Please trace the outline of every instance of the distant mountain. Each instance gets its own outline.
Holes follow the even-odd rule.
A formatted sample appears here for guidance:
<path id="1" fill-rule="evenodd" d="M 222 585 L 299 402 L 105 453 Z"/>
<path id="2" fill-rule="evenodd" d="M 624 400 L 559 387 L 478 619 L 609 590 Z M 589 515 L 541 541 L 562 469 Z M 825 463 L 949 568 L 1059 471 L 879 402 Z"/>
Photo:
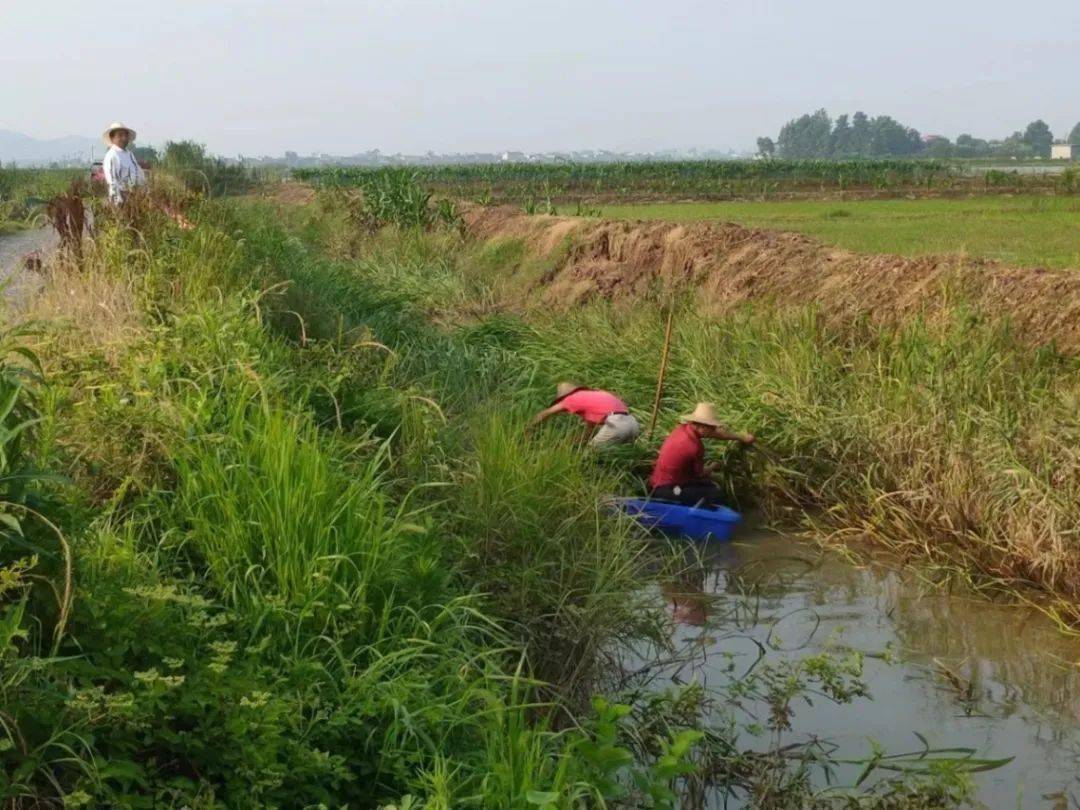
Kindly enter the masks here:
<path id="1" fill-rule="evenodd" d="M 92 137 L 72 136 L 62 138 L 42 140 L 12 131 L 0 129 L 0 164 L 9 165 L 13 163 L 20 165 L 46 165 L 53 162 L 86 164 L 90 158 L 90 150 L 94 149 L 95 156 L 100 157 L 104 150 L 100 140 Z"/>

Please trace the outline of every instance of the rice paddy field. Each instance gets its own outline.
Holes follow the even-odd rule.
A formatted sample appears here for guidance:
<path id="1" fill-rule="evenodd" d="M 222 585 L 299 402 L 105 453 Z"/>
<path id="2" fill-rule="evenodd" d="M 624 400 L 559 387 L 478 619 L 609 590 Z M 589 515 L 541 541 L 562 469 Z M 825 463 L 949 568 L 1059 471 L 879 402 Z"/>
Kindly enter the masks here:
<path id="1" fill-rule="evenodd" d="M 751 227 L 803 233 L 835 246 L 867 254 L 895 254 L 909 256 L 956 254 L 997 260 L 1010 265 L 1080 268 L 1080 197 L 979 196 L 961 199 L 913 199 L 869 200 L 847 203 L 826 200 L 761 202 L 755 201 L 665 203 L 632 205 L 603 205 L 600 210 L 604 217 L 623 219 L 655 219 L 677 222 L 727 221 Z"/>
<path id="2" fill-rule="evenodd" d="M 194 227 L 182 230 L 149 195 L 116 212 L 91 199 L 96 229 L 45 267 L 34 296 L 6 302 L 0 347 L 0 796 L 10 807 L 742 808 L 920 808 L 1045 806 L 1078 795 L 1080 568 L 1080 369 L 1076 356 L 975 311 L 951 289 L 932 319 L 826 318 L 813 307 L 756 299 L 719 318 L 691 295 L 552 298 L 555 283 L 578 284 L 577 265 L 619 275 L 617 249 L 575 255 L 571 228 L 539 245 L 521 230 L 476 234 L 457 201 L 394 172 L 318 192 L 273 188 L 243 197 L 172 196 Z M 734 428 L 757 434 L 756 448 L 714 447 L 727 500 L 749 516 L 741 552 L 654 537 L 609 508 L 611 494 L 639 494 L 664 432 L 703 398 Z M 616 390 L 647 425 L 670 311 L 674 325 L 656 432 L 605 455 L 585 451 L 569 418 L 527 429 L 562 378 Z M 1039 200 L 1006 200 L 1018 216 L 1036 219 Z M 1048 217 L 1069 220 L 1069 198 L 1046 199 Z M 967 221 L 943 208 L 920 224 Z M 1068 244 L 1030 253 L 1068 260 Z M 879 239 L 915 245 L 878 223 Z"/>

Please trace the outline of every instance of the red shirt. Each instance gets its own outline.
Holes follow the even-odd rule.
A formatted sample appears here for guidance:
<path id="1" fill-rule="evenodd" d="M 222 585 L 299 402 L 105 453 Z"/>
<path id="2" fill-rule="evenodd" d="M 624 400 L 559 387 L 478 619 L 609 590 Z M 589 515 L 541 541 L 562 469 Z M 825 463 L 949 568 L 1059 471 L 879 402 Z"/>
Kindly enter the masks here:
<path id="1" fill-rule="evenodd" d="M 649 483 L 651 488 L 666 486 L 683 485 L 706 478 L 704 466 L 704 445 L 691 424 L 681 424 L 672 431 L 661 446 Z"/>
<path id="2" fill-rule="evenodd" d="M 559 403 L 565 411 L 579 416 L 586 422 L 593 424 L 602 424 L 611 413 L 628 413 L 628 408 L 622 401 L 612 394 L 603 390 L 580 389 L 564 397 Z"/>

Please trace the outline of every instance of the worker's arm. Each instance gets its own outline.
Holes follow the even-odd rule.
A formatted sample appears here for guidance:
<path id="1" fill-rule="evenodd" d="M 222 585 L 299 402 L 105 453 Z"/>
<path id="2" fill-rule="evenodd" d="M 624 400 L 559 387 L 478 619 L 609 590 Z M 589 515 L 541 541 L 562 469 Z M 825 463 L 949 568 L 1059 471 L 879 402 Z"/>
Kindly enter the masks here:
<path id="1" fill-rule="evenodd" d="M 717 428 L 715 438 L 722 440 L 735 441 L 745 444 L 751 444 L 755 442 L 756 438 L 753 434 L 747 433 L 735 433 L 726 428 Z"/>
<path id="2" fill-rule="evenodd" d="M 530 423 L 530 427 L 537 425 L 555 414 L 565 411 L 565 408 L 562 403 L 557 403 L 536 414 Z"/>
<path id="3" fill-rule="evenodd" d="M 752 434 L 748 433 L 742 434 L 735 433 L 725 428 L 715 428 L 714 438 L 722 440 L 741 442 L 746 445 L 752 444 L 756 441 L 756 437 Z M 722 466 L 721 462 L 715 461 L 705 465 L 705 472 L 709 477 L 719 470 Z"/>

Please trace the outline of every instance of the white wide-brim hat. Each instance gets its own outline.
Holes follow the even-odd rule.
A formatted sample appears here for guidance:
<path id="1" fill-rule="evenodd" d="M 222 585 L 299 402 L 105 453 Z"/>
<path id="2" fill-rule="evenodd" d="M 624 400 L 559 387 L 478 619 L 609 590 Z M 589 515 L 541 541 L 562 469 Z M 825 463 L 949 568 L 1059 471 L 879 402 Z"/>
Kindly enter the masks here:
<path id="1" fill-rule="evenodd" d="M 693 413 L 682 416 L 681 422 L 691 422 L 716 427 L 723 427 L 723 423 L 717 417 L 714 406 L 710 403 L 704 402 L 698 402 Z"/>
<path id="2" fill-rule="evenodd" d="M 106 145 L 111 145 L 111 137 L 112 133 L 118 130 L 125 130 L 130 133 L 130 140 L 133 141 L 137 138 L 137 134 L 135 130 L 121 122 L 114 122 L 106 128 L 103 134 L 103 140 Z"/>

